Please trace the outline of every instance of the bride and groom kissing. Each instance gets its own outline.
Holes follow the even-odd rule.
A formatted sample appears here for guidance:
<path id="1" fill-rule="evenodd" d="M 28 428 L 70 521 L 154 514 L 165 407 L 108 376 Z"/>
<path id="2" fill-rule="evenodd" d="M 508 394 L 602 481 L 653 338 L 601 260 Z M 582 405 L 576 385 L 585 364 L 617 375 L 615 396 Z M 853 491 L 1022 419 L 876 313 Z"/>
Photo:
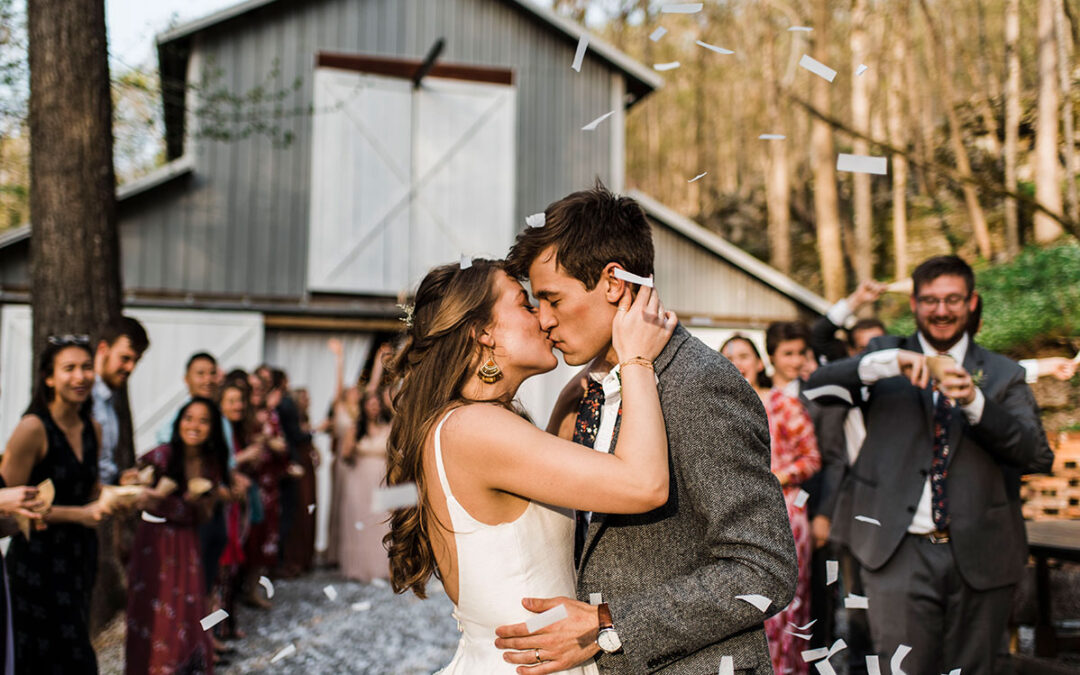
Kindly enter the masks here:
<path id="1" fill-rule="evenodd" d="M 530 673 L 716 673 L 723 663 L 736 672 L 772 672 L 762 621 L 791 602 L 796 580 L 796 554 L 779 484 L 770 472 L 768 423 L 760 399 L 729 361 L 686 332 L 650 286 L 631 284 L 616 269 L 647 278 L 654 272 L 650 224 L 637 203 L 596 186 L 570 195 L 546 208 L 544 225 L 523 230 L 505 261 L 476 260 L 433 268 L 421 282 L 403 342 L 389 364 L 397 382 L 387 481 L 391 485 L 415 481 L 420 495 L 418 506 L 394 511 L 387 540 L 393 589 L 425 597 L 425 584 L 436 575 L 453 603 L 462 638 L 445 674 Z M 562 391 L 545 433 L 524 418 L 512 402 L 523 380 L 556 368 L 556 348 L 569 366 L 586 366 Z M 760 595 L 772 602 L 764 612 L 739 595 Z M 529 279 L 535 307 L 517 280 Z M 552 608 L 561 620 L 545 622 Z"/>

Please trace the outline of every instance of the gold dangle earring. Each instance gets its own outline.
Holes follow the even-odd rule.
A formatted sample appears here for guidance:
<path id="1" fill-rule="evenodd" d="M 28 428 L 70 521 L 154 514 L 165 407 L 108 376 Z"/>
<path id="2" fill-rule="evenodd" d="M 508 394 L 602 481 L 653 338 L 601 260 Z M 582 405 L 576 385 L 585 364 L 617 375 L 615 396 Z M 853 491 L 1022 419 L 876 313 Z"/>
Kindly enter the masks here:
<path id="1" fill-rule="evenodd" d="M 495 384 L 503 375 L 501 369 L 494 360 L 492 349 L 492 354 L 481 366 L 478 371 L 478 376 L 481 381 L 487 384 Z"/>

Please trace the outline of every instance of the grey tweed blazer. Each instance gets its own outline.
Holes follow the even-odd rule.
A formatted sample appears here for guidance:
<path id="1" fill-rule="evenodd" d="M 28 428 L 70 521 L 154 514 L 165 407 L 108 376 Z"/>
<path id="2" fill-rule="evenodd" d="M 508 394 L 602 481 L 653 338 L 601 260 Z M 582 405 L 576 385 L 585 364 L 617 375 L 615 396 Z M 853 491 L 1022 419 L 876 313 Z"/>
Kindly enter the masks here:
<path id="1" fill-rule="evenodd" d="M 728 360 L 679 327 L 655 363 L 669 446 L 671 495 L 665 506 L 642 515 L 593 514 L 578 571 L 578 598 L 587 602 L 590 593 L 601 593 L 609 606 L 624 649 L 618 654 L 602 654 L 596 659 L 602 673 L 624 674 L 661 672 L 672 675 L 717 673 L 722 656 L 733 656 L 735 669 L 756 673 L 772 673 L 763 626 L 764 619 L 786 606 L 793 597 L 797 576 L 796 550 L 779 483 L 770 472 L 770 447 L 767 417 L 758 396 Z M 757 593 L 773 600 L 766 614 L 734 596 Z"/>

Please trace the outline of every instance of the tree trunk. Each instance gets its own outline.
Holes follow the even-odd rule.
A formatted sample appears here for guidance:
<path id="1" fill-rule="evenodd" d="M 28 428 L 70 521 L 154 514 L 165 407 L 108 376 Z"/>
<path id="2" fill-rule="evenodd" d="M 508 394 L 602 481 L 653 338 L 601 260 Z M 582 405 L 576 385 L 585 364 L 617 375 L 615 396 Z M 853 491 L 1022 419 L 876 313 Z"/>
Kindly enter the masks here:
<path id="1" fill-rule="evenodd" d="M 790 274 L 792 265 L 790 225 L 790 191 L 787 149 L 787 141 L 766 141 L 769 145 L 765 185 L 770 263 L 785 274 Z M 766 102 L 767 133 L 777 133 L 783 128 L 779 102 L 779 85 L 775 60 L 776 56 L 773 40 L 766 38 L 764 42 L 764 82 Z"/>
<path id="2" fill-rule="evenodd" d="M 1038 48 L 1038 74 L 1039 78 L 1038 111 L 1035 155 L 1036 163 L 1035 180 L 1036 200 L 1048 210 L 1059 215 L 1062 211 L 1061 173 L 1058 159 L 1058 119 L 1059 98 L 1057 52 L 1054 27 L 1055 0 L 1039 0 L 1037 16 Z M 1062 235 L 1063 230 L 1060 224 L 1045 213 L 1036 212 L 1034 219 L 1036 243 L 1052 242 Z"/>
<path id="3" fill-rule="evenodd" d="M 1005 91 L 1005 141 L 1004 154 L 1005 188 L 1010 191 L 1015 191 L 1018 183 L 1017 160 L 1021 108 L 1020 101 L 1020 63 L 1018 47 L 1020 31 L 1019 10 L 1019 0 L 1008 0 L 1006 4 L 1005 27 L 1006 68 L 1007 72 Z M 1004 204 L 1006 250 L 1009 259 L 1014 258 L 1020 251 L 1020 232 L 1017 200 L 1006 196 Z"/>
<path id="4" fill-rule="evenodd" d="M 870 174 L 853 173 L 854 230 L 854 268 L 857 281 L 861 282 L 872 278 L 874 265 L 872 241 L 873 217 Z M 866 0 L 854 0 L 852 5 L 850 46 L 852 54 L 852 71 L 867 60 L 868 40 L 866 25 L 868 12 Z M 868 134 L 870 123 L 869 79 L 864 74 L 852 77 L 852 123 L 854 128 L 862 134 Z M 870 145 L 865 139 L 856 139 L 853 144 L 853 154 L 869 155 Z"/>
<path id="5" fill-rule="evenodd" d="M 814 201 L 817 238 L 825 297 L 830 302 L 836 302 L 845 295 L 846 284 L 841 236 L 835 166 L 836 159 L 833 143 L 832 128 L 824 121 L 815 117 L 812 123 L 811 138 L 811 159 L 814 187 Z M 814 58 L 821 62 L 828 62 L 828 39 L 829 0 L 816 0 L 813 38 L 814 44 Z M 831 110 L 830 99 L 832 85 L 821 77 L 807 75 L 813 78 L 812 100 L 815 108 L 829 114 Z"/>
<path id="6" fill-rule="evenodd" d="M 896 24 L 896 33 L 893 38 L 886 98 L 888 133 L 893 146 L 906 150 L 908 144 L 907 129 L 904 112 L 905 78 L 905 62 L 907 58 L 907 26 L 906 17 L 901 17 Z M 908 165 L 907 158 L 901 154 L 894 154 L 892 158 L 892 173 L 893 232 L 895 277 L 899 279 L 907 276 L 910 265 L 908 257 L 906 195 L 907 197 Z"/>
<path id="7" fill-rule="evenodd" d="M 48 335 L 75 333 L 98 335 L 104 326 L 120 317 L 122 303 L 113 162 L 112 109 L 107 54 L 104 0 L 31 0 L 28 4 L 30 85 L 29 118 L 31 146 L 30 172 L 31 178 L 30 202 L 33 231 L 31 239 L 31 299 L 33 310 L 33 345 L 35 361 Z M 123 576 L 116 577 L 117 568 L 99 571 L 99 581 L 107 581 L 105 615 L 95 617 L 98 626 L 123 600 Z"/>
<path id="8" fill-rule="evenodd" d="M 1062 105 L 1065 169 L 1065 216 L 1074 223 L 1080 222 L 1080 199 L 1075 178 L 1075 135 L 1071 89 L 1071 62 L 1069 55 L 1070 34 L 1066 29 L 1064 11 L 1064 0 L 1055 0 L 1055 35 L 1057 44 L 1059 77 Z"/>

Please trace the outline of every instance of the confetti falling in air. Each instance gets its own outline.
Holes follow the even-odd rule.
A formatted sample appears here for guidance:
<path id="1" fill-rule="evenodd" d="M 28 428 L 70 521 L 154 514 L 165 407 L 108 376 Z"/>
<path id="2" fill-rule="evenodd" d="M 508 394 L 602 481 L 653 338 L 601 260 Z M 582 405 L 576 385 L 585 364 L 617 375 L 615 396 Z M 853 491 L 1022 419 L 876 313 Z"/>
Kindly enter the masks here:
<path id="1" fill-rule="evenodd" d="M 679 61 L 670 62 L 654 64 L 653 69 L 659 72 L 663 72 L 675 69 L 681 66 Z"/>
<path id="2" fill-rule="evenodd" d="M 290 644 L 281 650 L 271 659 L 270 663 L 274 663 L 290 656 L 294 655 L 296 652 L 296 647 L 292 644 Z"/>
<path id="3" fill-rule="evenodd" d="M 834 643 L 829 649 L 827 658 L 831 658 L 833 656 L 837 653 L 847 648 L 846 642 L 842 639 L 837 639 Z"/>
<path id="4" fill-rule="evenodd" d="M 835 670 L 827 659 L 816 662 L 815 667 L 819 675 L 837 675 Z"/>
<path id="5" fill-rule="evenodd" d="M 260 576 L 258 583 L 265 589 L 266 593 L 268 599 L 273 598 L 275 591 L 274 587 L 270 579 L 265 576 Z"/>
<path id="6" fill-rule="evenodd" d="M 158 524 L 167 522 L 166 519 L 149 513 L 144 510 L 141 515 L 142 520 L 146 521 L 146 522 Z"/>
<path id="7" fill-rule="evenodd" d="M 417 503 L 418 495 L 415 483 L 409 482 L 376 490 L 372 495 L 372 511 L 378 513 L 413 506 Z"/>
<path id="8" fill-rule="evenodd" d="M 961 670 L 960 668 L 956 668 L 951 670 L 948 674 L 949 675 L 961 675 Z"/>
<path id="9" fill-rule="evenodd" d="M 700 12 L 703 7 L 703 3 L 676 3 L 663 5 L 661 8 L 661 13 L 677 13 L 688 14 Z"/>
<path id="10" fill-rule="evenodd" d="M 909 645 L 899 644 L 890 661 L 890 668 L 893 675 L 905 675 L 905 671 L 900 668 L 902 662 L 912 648 Z"/>
<path id="11" fill-rule="evenodd" d="M 856 70 L 855 74 L 856 76 L 860 76 L 864 73 L 870 68 L 864 64 L 860 64 Z"/>
<path id="12" fill-rule="evenodd" d="M 583 34 L 579 39 L 574 59 L 571 67 L 575 72 L 580 72 L 582 64 L 589 42 L 589 38 L 588 34 Z"/>
<path id="13" fill-rule="evenodd" d="M 837 75 L 837 71 L 830 68 L 824 64 L 814 59 L 808 55 L 804 54 L 799 61 L 799 66 L 821 77 L 831 83 Z"/>
<path id="14" fill-rule="evenodd" d="M 793 26 L 788 28 L 788 32 L 812 32 L 813 28 L 806 26 Z"/>
<path id="15" fill-rule="evenodd" d="M 718 675 L 734 675 L 734 662 L 732 656 L 722 656 L 718 671 Z"/>
<path id="16" fill-rule="evenodd" d="M 856 155 L 843 153 L 838 154 L 836 169 L 839 171 L 885 175 L 887 174 L 887 158 L 885 157 Z"/>
<path id="17" fill-rule="evenodd" d="M 336 601 L 338 597 L 338 594 L 335 588 L 331 585 L 328 585 L 322 589 L 324 593 L 331 602 Z"/>
<path id="18" fill-rule="evenodd" d="M 526 627 L 529 633 L 534 633 L 557 622 L 567 618 L 568 614 L 565 605 L 558 605 L 546 611 L 531 617 L 526 621 Z"/>
<path id="19" fill-rule="evenodd" d="M 865 657 L 867 674 L 870 675 L 881 675 L 880 664 L 880 660 L 878 655 L 868 655 Z"/>
<path id="20" fill-rule="evenodd" d="M 699 40 L 694 43 L 717 53 L 728 55 L 734 54 L 734 51 L 717 46 L 706 43 Z"/>
<path id="21" fill-rule="evenodd" d="M 845 609 L 868 609 L 868 597 L 852 594 L 850 594 L 844 598 L 844 603 Z"/>
<path id="22" fill-rule="evenodd" d="M 357 531 L 361 531 L 365 529 L 365 526 L 363 522 L 359 521 L 358 521 L 354 523 L 354 527 Z"/>
<path id="23" fill-rule="evenodd" d="M 602 115 L 586 125 L 581 129 L 584 131 L 592 131 L 596 129 L 599 124 L 616 113 L 615 109 L 609 112 Z"/>
<path id="24" fill-rule="evenodd" d="M 758 138 L 761 140 L 782 140 L 786 139 L 786 136 L 782 134 L 775 134 L 767 133 L 765 134 L 761 134 Z"/>
<path id="25" fill-rule="evenodd" d="M 827 560 L 826 563 L 827 586 L 836 582 L 838 578 L 839 566 L 838 561 L 832 560 Z"/>
<path id="26" fill-rule="evenodd" d="M 877 519 L 862 515 L 856 515 L 854 520 L 880 527 L 882 523 Z"/>
<path id="27" fill-rule="evenodd" d="M 460 258 L 459 266 L 461 270 L 470 269 L 473 263 L 472 258 L 473 257 L 462 254 Z"/>
<path id="28" fill-rule="evenodd" d="M 224 609 L 218 609 L 200 620 L 200 623 L 204 631 L 208 630 L 228 617 L 229 615 Z"/>
<path id="29" fill-rule="evenodd" d="M 688 179 L 688 183 L 692 183 L 697 181 L 707 175 L 708 172 L 704 172 L 700 174 L 689 180 Z"/>
<path id="30" fill-rule="evenodd" d="M 314 504 L 310 504 L 307 506 L 307 510 L 309 515 L 313 513 L 314 512 L 316 508 L 316 504 L 312 503 Z"/>
<path id="31" fill-rule="evenodd" d="M 811 621 L 803 626 L 797 626 L 792 622 L 788 622 L 788 626 L 795 629 L 799 631 L 804 631 L 809 630 L 817 621 L 816 619 Z"/>
<path id="32" fill-rule="evenodd" d="M 796 508 L 804 508 L 810 496 L 809 493 L 802 489 L 800 489 L 793 503 Z"/>
<path id="33" fill-rule="evenodd" d="M 829 648 L 824 647 L 802 651 L 801 655 L 804 661 L 808 663 L 822 659 L 827 658 L 829 654 Z"/>
<path id="34" fill-rule="evenodd" d="M 546 220 L 546 216 L 544 212 L 540 212 L 528 216 L 525 218 L 526 226 L 531 228 L 534 227 L 544 227 Z"/>
<path id="35" fill-rule="evenodd" d="M 653 280 L 650 278 L 640 276 L 627 271 L 621 268 L 614 268 L 614 275 L 616 278 L 627 282 L 650 287 L 654 287 Z"/>
<path id="36" fill-rule="evenodd" d="M 601 593 L 590 593 L 589 598 L 589 603 L 592 605 L 597 605 L 602 604 L 603 601 Z"/>
<path id="37" fill-rule="evenodd" d="M 739 595 L 735 596 L 736 599 L 745 601 L 764 613 L 772 603 L 770 599 L 758 594 L 747 594 L 745 595 Z"/>
<path id="38" fill-rule="evenodd" d="M 658 41 L 668 32 L 667 29 L 662 26 L 657 28 L 650 34 L 649 39 L 654 42 Z"/>
<path id="39" fill-rule="evenodd" d="M 802 634 L 792 630 L 786 629 L 785 628 L 785 632 L 789 634 L 802 639 L 808 641 L 812 639 L 812 634 Z"/>
<path id="40" fill-rule="evenodd" d="M 370 610 L 373 604 L 369 601 L 365 601 L 363 602 L 357 602 L 352 604 L 351 607 L 352 611 L 361 612 L 365 612 Z"/>

